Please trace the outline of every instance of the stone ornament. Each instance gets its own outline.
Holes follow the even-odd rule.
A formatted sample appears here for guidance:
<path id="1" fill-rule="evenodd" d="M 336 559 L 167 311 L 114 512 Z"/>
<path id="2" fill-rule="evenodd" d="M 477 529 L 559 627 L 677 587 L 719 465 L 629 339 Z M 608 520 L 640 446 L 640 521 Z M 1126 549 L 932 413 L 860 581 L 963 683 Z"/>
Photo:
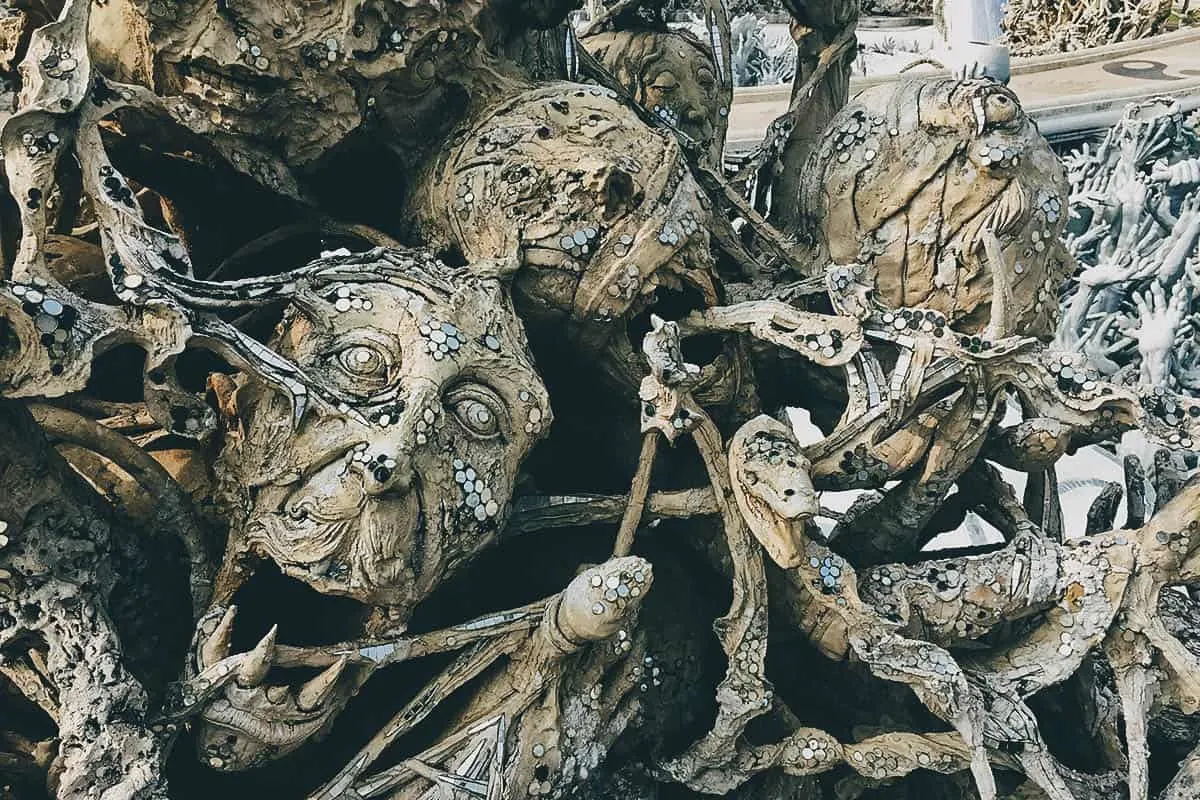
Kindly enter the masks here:
<path id="1" fill-rule="evenodd" d="M 669 32 L 628 30 L 600 33 L 586 38 L 581 42 L 621 83 L 638 103 L 694 141 L 714 166 L 721 166 L 733 88 L 722 77 L 711 48 L 685 32 Z"/>
<path id="2" fill-rule="evenodd" d="M 549 400 L 525 344 L 522 329 L 497 280 L 449 268 L 425 254 L 386 254 L 410 267 L 392 281 L 381 279 L 387 263 L 357 262 L 362 279 L 299 286 L 270 345 L 333 396 L 336 406 L 309 414 L 295 427 L 286 401 L 261 383 L 247 382 L 235 388 L 227 406 L 238 422 L 216 467 L 229 495 L 237 498 L 231 512 L 241 519 L 226 555 L 229 562 L 252 550 L 266 554 L 286 572 L 322 591 L 401 610 L 401 618 L 445 576 L 448 565 L 458 563 L 493 540 L 503 524 L 518 466 L 552 421 Z"/>
<path id="3" fill-rule="evenodd" d="M 711 207 L 687 169 L 677 144 L 669 138 L 646 137 L 641 122 L 607 90 L 587 85 L 557 84 L 519 94 L 473 119 L 452 136 L 453 146 L 440 156 L 416 190 L 413 211 L 423 235 L 440 244 L 455 247 L 469 257 L 509 256 L 522 262 L 515 288 L 539 314 L 565 314 L 583 321 L 608 322 L 636 312 L 658 286 L 687 285 L 715 301 L 716 291 L 708 245 Z"/>

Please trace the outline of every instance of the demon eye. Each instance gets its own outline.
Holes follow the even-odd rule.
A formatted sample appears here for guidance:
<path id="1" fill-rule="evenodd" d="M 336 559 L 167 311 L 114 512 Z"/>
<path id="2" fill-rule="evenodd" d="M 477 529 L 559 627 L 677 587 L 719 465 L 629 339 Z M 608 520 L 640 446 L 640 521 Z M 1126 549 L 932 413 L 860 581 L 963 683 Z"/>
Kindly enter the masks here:
<path id="1" fill-rule="evenodd" d="M 500 435 L 502 415 L 505 409 L 499 397 L 488 388 L 478 384 L 469 384 L 456 387 L 447 394 L 445 402 L 463 428 L 476 437 L 487 439 Z"/>
<path id="2" fill-rule="evenodd" d="M 347 373 L 356 377 L 386 379 L 388 366 L 387 357 L 378 349 L 369 345 L 359 344 L 345 348 L 336 355 L 340 365 Z"/>
<path id="3" fill-rule="evenodd" d="M 993 93 L 986 99 L 986 117 L 989 124 L 996 125 L 1004 125 L 1017 119 L 1019 112 L 1019 107 L 1009 95 L 1001 93 Z"/>
<path id="4" fill-rule="evenodd" d="M 334 388 L 352 397 L 367 398 L 376 396 L 388 390 L 395 381 L 399 356 L 398 350 L 361 333 L 346 338 L 326 351 L 325 360 L 331 366 L 325 370 Z"/>

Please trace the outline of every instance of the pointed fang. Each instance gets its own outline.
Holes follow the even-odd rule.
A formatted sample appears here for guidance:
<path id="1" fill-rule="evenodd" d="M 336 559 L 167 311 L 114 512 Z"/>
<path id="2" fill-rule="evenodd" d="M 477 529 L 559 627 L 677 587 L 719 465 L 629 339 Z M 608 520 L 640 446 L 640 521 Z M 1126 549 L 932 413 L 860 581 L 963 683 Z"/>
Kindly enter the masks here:
<path id="1" fill-rule="evenodd" d="M 298 708 L 302 711 L 315 711 L 326 702 L 333 692 L 348 662 L 346 656 L 342 656 L 339 660 L 304 685 L 299 691 L 297 701 Z"/>
<path id="2" fill-rule="evenodd" d="M 263 639 L 247 654 L 246 659 L 239 668 L 236 681 L 240 687 L 249 689 L 260 686 L 265 679 L 271 667 L 274 655 L 277 632 L 277 626 L 273 626 Z"/>
<path id="3" fill-rule="evenodd" d="M 233 627 L 237 609 L 236 605 L 230 605 L 225 612 L 214 631 L 202 644 L 200 650 L 201 669 L 211 667 L 229 655 Z"/>

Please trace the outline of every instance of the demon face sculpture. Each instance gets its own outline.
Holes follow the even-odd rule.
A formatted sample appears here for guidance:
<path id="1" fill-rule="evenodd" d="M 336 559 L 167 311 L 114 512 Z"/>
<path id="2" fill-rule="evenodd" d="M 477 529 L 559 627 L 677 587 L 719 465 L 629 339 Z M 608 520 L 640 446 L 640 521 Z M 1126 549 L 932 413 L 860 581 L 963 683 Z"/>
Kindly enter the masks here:
<path id="1" fill-rule="evenodd" d="M 513 285 L 532 313 L 602 322 L 621 318 L 643 306 L 657 288 L 689 286 L 711 305 L 717 296 L 709 249 L 710 205 L 686 167 L 676 141 L 653 133 L 608 90 L 580 84 L 558 83 L 524 91 L 478 112 L 452 136 L 451 144 L 427 170 L 414 193 L 410 211 L 426 241 L 461 251 L 469 259 L 501 257 L 519 258 L 522 267 Z"/>
<path id="2" fill-rule="evenodd" d="M 414 607 L 451 572 L 493 541 L 507 515 L 513 486 L 522 461 L 550 423 L 549 399 L 526 348 L 523 331 L 498 277 L 479 275 L 480 269 L 451 269 L 427 254 L 390 251 L 376 263 L 358 263 L 345 279 L 301 280 L 270 344 L 274 352 L 293 363 L 329 402 L 316 403 L 296 424 L 285 396 L 253 379 L 245 379 L 232 395 L 239 423 L 216 466 L 228 493 L 238 500 L 224 574 L 250 551 L 273 560 L 283 572 L 322 592 L 388 608 L 392 629 L 402 629 Z M 240 769 L 285 754 L 325 729 L 366 678 L 362 669 L 338 665 L 296 691 L 265 683 L 275 645 L 271 636 L 246 658 L 237 678 L 203 713 L 197 737 L 206 762 L 221 769 Z M 231 592 L 218 587 L 216 607 L 202 621 L 195 651 L 199 672 L 228 657 L 232 614 L 224 606 Z"/>
<path id="3" fill-rule="evenodd" d="M 287 573 L 324 592 L 398 610 L 403 618 L 449 571 L 490 542 L 504 519 L 519 465 L 551 420 L 547 394 L 528 353 L 521 326 L 498 280 L 450 269 L 427 256 L 417 256 L 413 272 L 391 278 L 300 287 L 271 344 L 340 401 L 335 407 L 313 409 L 294 430 L 288 404 L 278 393 L 250 380 L 235 395 L 241 428 L 221 459 L 225 477 L 242 497 L 241 546 L 263 550 Z"/>
<path id="4" fill-rule="evenodd" d="M 603 33 L 588 37 L 582 42 L 624 86 L 638 103 L 694 140 L 714 166 L 720 164 L 728 122 L 728 102 L 718 80 L 719 70 L 708 47 L 686 32 L 644 31 L 620 31 Z"/>
<path id="5" fill-rule="evenodd" d="M 988 323 L 994 301 L 1007 304 L 1016 330 L 1033 335 L 1050 335 L 1057 317 L 1057 289 L 1070 271 L 1057 243 L 1066 221 L 1067 185 L 1061 164 L 1011 91 L 994 81 L 945 79 L 875 87 L 862 92 L 832 121 L 822 145 L 811 157 L 800 195 L 801 211 L 811 224 L 809 232 L 836 265 L 870 265 L 880 300 L 893 308 L 920 306 L 946 314 L 957 331 L 980 333 Z"/>

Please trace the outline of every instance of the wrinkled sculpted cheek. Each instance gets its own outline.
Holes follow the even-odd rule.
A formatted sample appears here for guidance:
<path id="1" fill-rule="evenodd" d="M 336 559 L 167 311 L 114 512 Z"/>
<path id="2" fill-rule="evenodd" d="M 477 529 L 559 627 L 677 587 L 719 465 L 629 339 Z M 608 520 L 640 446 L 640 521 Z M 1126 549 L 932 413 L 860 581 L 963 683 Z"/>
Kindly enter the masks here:
<path id="1" fill-rule="evenodd" d="M 261 546 L 272 559 L 286 572 L 292 573 L 296 567 L 304 569 L 306 575 L 308 567 L 331 560 L 341 548 L 350 525 L 348 521 L 334 522 L 298 521 L 276 513 L 265 513 L 254 517 L 247 528 L 248 538 L 251 544 Z"/>
<path id="2" fill-rule="evenodd" d="M 345 467 L 344 462 L 338 461 L 323 468 L 310 478 L 304 487 L 290 498 L 285 509 L 289 516 L 296 517 L 312 516 L 323 521 L 338 521 L 353 518 L 359 514 L 366 502 L 366 495 L 360 474 Z"/>
<path id="3" fill-rule="evenodd" d="M 261 546 L 286 574 L 308 583 L 319 591 L 389 604 L 409 605 L 412 591 L 412 577 L 406 561 L 413 540 L 424 536 L 424 530 L 418 532 L 420 512 L 418 500 L 413 492 L 368 498 L 361 473 L 339 459 L 321 469 L 293 491 L 278 509 L 262 503 L 251 516 L 246 529 L 250 544 Z"/>
<path id="4" fill-rule="evenodd" d="M 393 601 L 387 604 L 394 605 L 410 597 L 413 604 L 419 601 L 418 590 L 414 583 L 414 573 L 419 566 L 421 554 L 413 551 L 415 547 L 427 542 L 426 529 L 429 523 L 418 521 L 420 512 L 416 495 L 411 493 L 403 497 L 370 503 L 359 519 L 358 532 L 349 555 L 352 581 L 368 591 L 374 592 Z"/>

